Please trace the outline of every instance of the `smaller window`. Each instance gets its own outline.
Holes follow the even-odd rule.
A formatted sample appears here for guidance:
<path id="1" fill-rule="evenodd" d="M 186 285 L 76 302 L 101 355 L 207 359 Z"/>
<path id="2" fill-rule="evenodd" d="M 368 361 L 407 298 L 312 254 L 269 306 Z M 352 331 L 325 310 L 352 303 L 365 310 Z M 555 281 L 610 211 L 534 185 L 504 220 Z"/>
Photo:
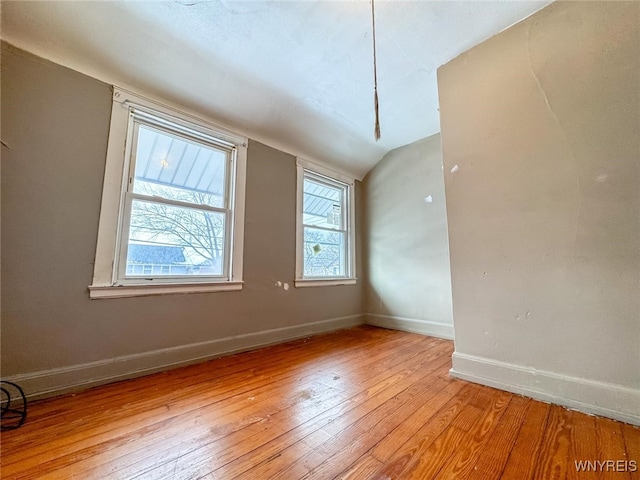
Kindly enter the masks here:
<path id="1" fill-rule="evenodd" d="M 352 284 L 356 282 L 355 275 L 354 207 L 354 180 L 304 160 L 298 159 L 297 243 L 296 276 L 296 287 L 310 286 Z"/>

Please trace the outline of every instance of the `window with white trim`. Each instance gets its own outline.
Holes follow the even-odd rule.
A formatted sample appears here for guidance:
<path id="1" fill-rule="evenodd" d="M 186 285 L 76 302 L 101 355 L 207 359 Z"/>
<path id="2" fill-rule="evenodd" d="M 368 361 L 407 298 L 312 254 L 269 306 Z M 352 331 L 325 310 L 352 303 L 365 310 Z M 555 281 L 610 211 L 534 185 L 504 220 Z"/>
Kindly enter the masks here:
<path id="1" fill-rule="evenodd" d="M 355 283 L 354 189 L 354 180 L 350 178 L 326 168 L 302 159 L 298 159 L 298 173 L 296 286 L 310 286 L 348 284 Z"/>
<path id="2" fill-rule="evenodd" d="M 242 259 L 246 157 L 246 139 L 195 117 L 116 88 L 114 94 L 93 284 L 89 287 L 91 298 L 116 297 L 172 293 L 182 293 L 240 289 L 242 284 Z"/>

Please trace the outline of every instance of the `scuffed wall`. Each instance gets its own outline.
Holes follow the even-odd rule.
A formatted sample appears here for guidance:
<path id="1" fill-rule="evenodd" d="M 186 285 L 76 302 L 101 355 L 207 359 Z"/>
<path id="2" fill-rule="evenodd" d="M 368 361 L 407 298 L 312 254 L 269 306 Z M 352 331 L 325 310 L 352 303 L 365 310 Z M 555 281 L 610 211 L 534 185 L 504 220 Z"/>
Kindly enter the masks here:
<path id="1" fill-rule="evenodd" d="M 455 336 L 454 373 L 462 377 L 630 421 L 640 422 L 640 8 L 638 2 L 557 2 L 453 60 L 438 70 L 446 193 L 451 256 Z"/>

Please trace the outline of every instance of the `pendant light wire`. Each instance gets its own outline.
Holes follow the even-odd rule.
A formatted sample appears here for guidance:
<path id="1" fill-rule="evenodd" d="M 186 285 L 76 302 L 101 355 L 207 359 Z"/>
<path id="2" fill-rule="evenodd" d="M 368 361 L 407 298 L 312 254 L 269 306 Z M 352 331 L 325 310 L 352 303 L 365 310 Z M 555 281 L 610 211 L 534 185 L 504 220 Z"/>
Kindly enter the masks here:
<path id="1" fill-rule="evenodd" d="M 374 137 L 377 142 L 380 138 L 380 130 L 379 107 L 378 91 L 377 78 L 377 68 L 376 45 L 375 18 L 375 10 L 374 1 L 376 0 L 371 0 L 372 26 L 373 52 L 373 60 L 374 82 L 374 102 L 375 122 Z"/>

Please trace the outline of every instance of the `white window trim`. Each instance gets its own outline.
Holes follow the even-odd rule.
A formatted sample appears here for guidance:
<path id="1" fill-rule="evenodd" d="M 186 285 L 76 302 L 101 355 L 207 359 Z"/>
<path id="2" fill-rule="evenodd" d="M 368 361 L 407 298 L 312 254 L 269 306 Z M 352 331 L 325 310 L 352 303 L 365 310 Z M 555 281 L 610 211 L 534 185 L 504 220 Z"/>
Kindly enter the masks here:
<path id="1" fill-rule="evenodd" d="M 175 107 L 166 105 L 114 86 L 113 91 L 113 100 L 98 232 L 93 280 L 89 288 L 90 298 L 95 299 L 185 293 L 194 293 L 238 290 L 242 289 L 245 196 L 246 176 L 247 138 L 216 125 L 209 121 L 182 111 Z M 231 180 L 234 187 L 231 201 L 233 212 L 233 221 L 231 235 L 230 267 L 228 277 L 214 282 L 209 278 L 203 281 L 192 280 L 179 283 L 174 279 L 169 282 L 158 281 L 153 283 L 123 284 L 117 282 L 117 258 L 122 220 L 124 197 L 123 186 L 128 177 L 128 159 L 125 151 L 129 122 L 130 106 L 164 116 L 179 124 L 186 122 L 189 126 L 198 126 L 203 132 L 234 144 L 236 148 L 236 167 Z"/>
<path id="2" fill-rule="evenodd" d="M 355 257 L 355 179 L 351 176 L 314 161 L 297 157 L 296 162 L 297 171 L 296 204 L 296 253 L 295 286 L 300 288 L 341 285 L 352 285 L 357 283 Z M 304 278 L 303 251 L 304 236 L 303 225 L 303 212 L 304 174 L 305 170 L 313 172 L 341 182 L 348 185 L 348 213 L 346 217 L 348 234 L 346 251 L 347 257 L 347 273 L 346 277 L 328 278 Z"/>

